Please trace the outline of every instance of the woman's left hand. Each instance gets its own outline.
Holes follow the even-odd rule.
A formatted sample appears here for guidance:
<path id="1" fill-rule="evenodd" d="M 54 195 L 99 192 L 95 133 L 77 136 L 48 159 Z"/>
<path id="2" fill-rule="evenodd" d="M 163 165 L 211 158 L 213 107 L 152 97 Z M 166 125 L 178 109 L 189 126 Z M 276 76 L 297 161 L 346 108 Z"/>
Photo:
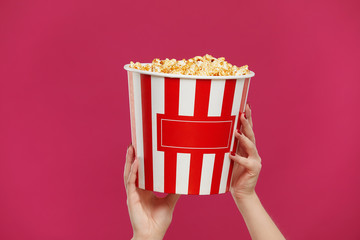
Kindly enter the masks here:
<path id="1" fill-rule="evenodd" d="M 127 204 L 130 218 L 133 230 L 133 239 L 162 239 L 164 236 L 171 222 L 175 205 L 180 196 L 176 194 L 169 194 L 163 198 L 158 198 L 153 192 L 137 188 L 135 184 L 138 167 L 138 160 L 136 160 L 133 146 L 130 146 L 127 151 L 124 175 L 124 180 L 127 196 Z"/>

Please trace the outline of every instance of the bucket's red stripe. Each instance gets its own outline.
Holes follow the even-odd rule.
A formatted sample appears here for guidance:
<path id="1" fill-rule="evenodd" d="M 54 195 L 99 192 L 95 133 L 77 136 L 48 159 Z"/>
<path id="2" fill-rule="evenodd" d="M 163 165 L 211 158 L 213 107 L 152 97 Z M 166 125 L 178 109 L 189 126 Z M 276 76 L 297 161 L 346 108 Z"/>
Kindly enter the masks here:
<path id="1" fill-rule="evenodd" d="M 230 159 L 229 173 L 227 181 L 226 190 L 227 192 L 229 189 L 232 176 L 232 171 L 234 162 L 231 160 Z M 234 143 L 232 151 L 231 151 L 232 153 L 236 153 L 237 149 L 238 141 L 235 137 L 234 142 Z M 241 125 L 241 121 L 240 120 L 241 114 L 243 114 L 241 110 L 241 107 L 240 110 L 237 124 L 236 129 L 240 129 Z"/>
<path id="2" fill-rule="evenodd" d="M 245 101 L 247 96 L 249 84 L 249 78 L 245 79 L 242 95 L 240 107 L 238 121 L 237 125 L 237 129 L 240 130 L 241 124 L 240 118 L 243 113 L 245 104 L 246 104 Z M 231 176 L 232 178 L 233 161 L 230 162 L 229 173 L 227 181 L 226 191 L 228 191 L 230 186 Z M 238 141 L 235 137 L 233 148 L 232 151 L 232 153 L 236 153 L 237 149 Z"/>
<path id="3" fill-rule="evenodd" d="M 233 104 L 235 89 L 236 83 L 236 79 L 232 79 L 230 80 L 226 80 L 226 82 L 224 92 L 222 109 L 221 116 L 230 116 L 231 114 Z"/>
<path id="4" fill-rule="evenodd" d="M 210 93 L 211 81 L 207 80 L 196 80 L 195 98 L 194 109 L 194 115 L 195 119 L 199 117 L 204 118 L 206 118 L 208 113 L 209 99 Z"/>
<path id="5" fill-rule="evenodd" d="M 133 73 L 129 71 L 128 72 L 128 76 L 129 94 L 130 111 L 131 123 L 131 130 L 132 144 L 135 150 L 135 154 L 136 152 L 137 147 L 136 144 L 136 134 L 135 115 L 134 96 Z M 137 173 L 136 184 L 137 188 L 138 186 L 138 176 L 139 170 Z"/>
<path id="6" fill-rule="evenodd" d="M 211 81 L 201 80 L 196 80 L 195 98 L 194 109 L 194 119 L 200 119 L 207 118 L 209 102 L 210 90 L 211 85 Z M 202 153 L 191 153 L 190 163 L 189 186 L 189 194 L 194 194 L 198 195 L 199 194 L 201 178 L 203 155 Z"/>
<path id="7" fill-rule="evenodd" d="M 233 104 L 236 82 L 235 78 L 231 80 L 226 80 L 224 91 L 222 108 L 221 115 L 222 116 L 230 116 L 231 114 Z M 225 154 L 224 152 L 220 152 L 216 154 L 215 158 L 213 174 L 212 181 L 211 190 L 210 194 L 215 194 L 219 193 L 220 182 L 221 180 L 221 176 L 223 164 Z"/>
<path id="8" fill-rule="evenodd" d="M 165 111 L 165 115 L 168 116 L 178 116 L 179 104 L 179 93 L 180 83 L 179 79 L 175 78 L 165 78 L 165 107 L 164 105 Z"/>
<path id="9" fill-rule="evenodd" d="M 169 78 L 165 78 L 165 107 L 164 105 L 165 111 L 165 115 L 170 117 L 178 115 L 179 103 L 179 91 L 180 83 L 179 79 Z M 168 150 L 164 152 L 164 160 L 165 158 L 164 167 L 164 191 L 168 193 L 175 193 L 176 189 L 176 175 L 177 155 L 176 151 L 172 150 Z M 171 134 L 170 132 L 165 134 Z"/>
<path id="10" fill-rule="evenodd" d="M 212 177 L 212 181 L 210 194 L 215 194 L 219 193 L 219 189 L 220 185 L 221 177 L 222 170 L 224 158 L 225 153 L 218 153 L 215 155 L 214 168 Z"/>
<path id="11" fill-rule="evenodd" d="M 145 181 L 145 189 L 153 191 L 153 176 L 152 141 L 152 124 L 151 93 L 151 76 L 149 75 L 141 74 L 141 92 L 142 108 L 143 130 L 143 135 L 144 157 Z"/>
<path id="12" fill-rule="evenodd" d="M 189 183 L 188 194 L 190 194 L 199 195 L 201 178 L 202 165 L 203 159 L 203 154 L 199 152 L 195 152 L 197 153 L 192 153 L 190 159 L 190 166 L 189 179 Z"/>

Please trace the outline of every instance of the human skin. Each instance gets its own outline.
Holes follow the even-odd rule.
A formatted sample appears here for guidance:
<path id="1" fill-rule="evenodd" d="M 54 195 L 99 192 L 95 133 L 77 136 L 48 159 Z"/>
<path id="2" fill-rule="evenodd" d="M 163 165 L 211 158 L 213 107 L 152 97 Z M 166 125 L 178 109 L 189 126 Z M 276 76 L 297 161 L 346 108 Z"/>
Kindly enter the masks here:
<path id="1" fill-rule="evenodd" d="M 135 158 L 134 150 L 133 146 L 129 146 L 126 156 L 126 160 L 124 174 L 124 180 L 127 196 L 127 204 L 130 218 L 133 230 L 133 239 L 140 240 L 144 239 L 155 240 L 162 239 L 164 236 L 171 222 L 175 205 L 180 196 L 176 194 L 168 194 L 166 197 L 162 198 L 157 197 L 153 192 L 137 188 L 135 184 L 136 178 L 136 174 L 138 170 L 138 162 Z"/>
<path id="2" fill-rule="evenodd" d="M 246 224 L 252 239 L 257 240 L 270 240 L 285 239 L 266 211 L 263 207 L 255 191 L 255 187 L 258 179 L 261 168 L 261 159 L 258 153 L 255 143 L 255 136 L 253 130 L 252 113 L 248 104 L 245 111 L 246 117 L 243 113 L 240 118 L 241 124 L 241 130 L 234 133 L 239 142 L 238 148 L 236 154 L 230 155 L 230 159 L 234 161 L 231 185 L 230 190 L 235 203 L 241 214 Z"/>
<path id="3" fill-rule="evenodd" d="M 246 117 L 243 113 L 240 118 L 241 124 L 241 130 L 234 133 L 239 142 L 236 154 L 229 156 L 234 163 L 230 191 L 235 203 L 241 214 L 246 224 L 252 239 L 261 240 L 270 240 L 285 239 L 263 207 L 255 191 L 255 188 L 261 168 L 261 159 L 258 153 L 255 143 L 255 136 L 253 130 L 253 124 L 250 106 L 248 104 L 245 111 Z M 171 222 L 175 205 L 180 196 L 175 194 L 169 194 L 163 198 L 158 198 L 153 192 L 140 189 L 135 186 L 136 176 L 138 168 L 138 161 L 135 159 L 134 148 L 129 146 L 126 156 L 126 161 L 124 173 L 124 181 L 126 189 L 129 214 L 133 230 L 133 239 L 162 239 Z"/>

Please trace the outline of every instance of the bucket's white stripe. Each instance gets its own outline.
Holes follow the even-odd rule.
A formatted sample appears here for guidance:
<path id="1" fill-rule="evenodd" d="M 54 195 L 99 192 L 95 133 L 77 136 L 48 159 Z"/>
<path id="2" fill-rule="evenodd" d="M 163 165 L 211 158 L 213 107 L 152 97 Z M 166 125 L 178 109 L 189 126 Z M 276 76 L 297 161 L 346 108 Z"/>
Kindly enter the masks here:
<path id="1" fill-rule="evenodd" d="M 179 94 L 179 113 L 177 114 L 184 116 L 193 116 L 194 114 L 195 93 L 196 84 L 196 80 L 184 79 L 180 79 Z"/>
<path id="2" fill-rule="evenodd" d="M 184 116 L 194 116 L 195 93 L 196 85 L 196 79 L 191 80 L 189 79 L 180 79 L 179 84 L 179 110 L 178 114 Z M 189 177 L 190 169 L 190 163 L 191 153 L 177 153 L 176 172 L 176 193 L 183 194 L 187 194 L 188 192 Z"/>
<path id="3" fill-rule="evenodd" d="M 139 188 L 145 189 L 144 166 L 144 159 L 143 138 L 143 133 L 142 112 L 141 91 L 141 87 L 140 74 L 138 73 L 133 72 L 133 76 L 134 98 L 135 116 L 136 136 L 136 150 L 137 158 L 139 162 L 138 176 Z"/>
<path id="4" fill-rule="evenodd" d="M 222 171 L 220 184 L 219 193 L 225 193 L 226 189 L 227 182 L 229 170 L 230 162 L 231 160 L 229 158 L 229 153 L 225 153 L 223 165 Z"/>
<path id="5" fill-rule="evenodd" d="M 237 79 L 236 82 L 235 91 L 233 100 L 233 104 L 232 108 L 231 115 L 237 115 L 239 113 L 239 109 L 240 107 L 242 94 L 245 81 L 245 79 Z"/>
<path id="6" fill-rule="evenodd" d="M 223 102 L 223 98 L 225 85 L 226 80 L 211 80 L 211 84 L 210 91 L 209 101 L 208 116 L 221 116 L 222 106 Z"/>
<path id="7" fill-rule="evenodd" d="M 251 78 L 249 78 L 248 81 L 248 87 L 247 85 L 248 88 L 246 90 L 246 95 L 244 105 L 242 111 L 245 112 L 248 95 L 248 93 L 250 86 Z"/>
<path id="8" fill-rule="evenodd" d="M 177 158 L 176 177 L 176 193 L 181 194 L 188 194 L 189 177 L 190 165 L 190 153 L 177 153 Z"/>
<path id="9" fill-rule="evenodd" d="M 235 115 L 235 120 L 234 125 L 235 123 L 234 129 L 236 128 L 238 119 L 239 117 L 239 113 L 242 95 L 245 79 L 237 79 L 236 82 L 234 95 L 232 108 L 231 115 Z M 219 193 L 224 193 L 226 190 L 228 175 L 230 164 L 229 153 L 226 153 L 224 157 L 223 167 L 222 171 L 220 184 Z M 234 137 L 232 137 L 230 148 L 230 151 L 232 151 L 234 142 Z"/>
<path id="10" fill-rule="evenodd" d="M 152 135 L 153 169 L 153 187 L 154 191 L 164 192 L 164 151 L 157 151 L 157 113 L 164 113 L 164 77 L 151 76 L 151 94 L 152 116 Z"/>
<path id="11" fill-rule="evenodd" d="M 234 125 L 235 123 L 234 130 L 236 128 L 239 116 L 240 107 L 242 95 L 245 79 L 237 79 L 236 82 L 235 91 L 233 101 L 233 105 L 231 115 L 236 115 Z M 234 140 L 234 137 L 233 136 L 230 147 L 230 152 L 233 148 Z M 232 132 L 231 134 L 233 134 Z"/>
<path id="12" fill-rule="evenodd" d="M 212 179 L 213 170 L 214 166 L 215 154 L 203 154 L 203 159 L 201 177 L 199 194 L 201 195 L 206 194 L 210 194 Z"/>

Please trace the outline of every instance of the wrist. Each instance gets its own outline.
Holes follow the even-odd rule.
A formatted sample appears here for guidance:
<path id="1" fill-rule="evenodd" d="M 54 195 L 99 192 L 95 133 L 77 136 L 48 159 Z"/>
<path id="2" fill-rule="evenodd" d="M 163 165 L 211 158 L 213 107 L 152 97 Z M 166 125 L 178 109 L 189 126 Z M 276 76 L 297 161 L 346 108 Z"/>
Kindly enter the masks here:
<path id="1" fill-rule="evenodd" d="M 147 237 L 140 237 L 134 236 L 130 239 L 133 240 L 162 240 L 162 238 Z"/>
<path id="2" fill-rule="evenodd" d="M 133 234 L 133 238 L 132 236 L 131 240 L 161 240 L 164 238 L 160 236 L 153 236 L 149 235 L 147 236 L 143 235 Z"/>
<path id="3" fill-rule="evenodd" d="M 256 192 L 255 191 L 255 190 L 250 191 L 252 192 L 235 192 L 237 191 L 231 192 L 233 198 L 236 203 L 240 203 L 248 201 L 256 198 L 257 196 Z"/>
<path id="4" fill-rule="evenodd" d="M 260 201 L 255 191 L 253 192 L 245 195 L 237 196 L 233 195 L 233 196 L 235 203 L 239 209 L 241 212 L 242 210 L 242 209 L 250 205 L 252 205 L 256 203 L 260 202 Z"/>

